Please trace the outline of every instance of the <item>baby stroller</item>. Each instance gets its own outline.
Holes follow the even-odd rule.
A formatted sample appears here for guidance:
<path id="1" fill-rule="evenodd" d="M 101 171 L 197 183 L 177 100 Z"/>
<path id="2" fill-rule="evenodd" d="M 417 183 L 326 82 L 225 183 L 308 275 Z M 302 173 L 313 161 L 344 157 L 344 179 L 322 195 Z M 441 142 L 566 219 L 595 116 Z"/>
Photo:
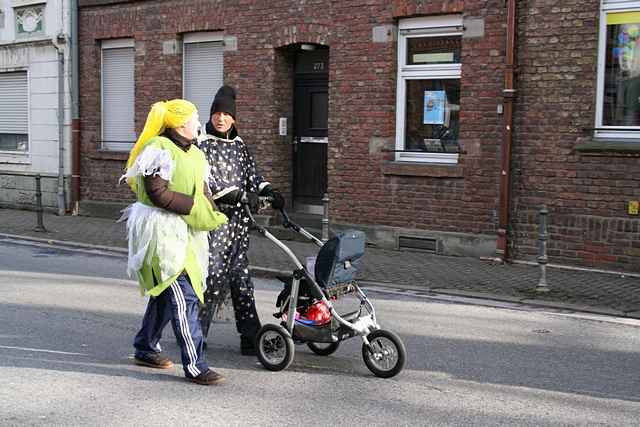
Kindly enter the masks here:
<path id="1" fill-rule="evenodd" d="M 292 221 L 284 210 L 280 210 L 285 228 L 290 228 L 318 245 L 320 249 L 315 260 L 315 266 L 305 268 L 292 251 L 283 243 L 262 227 L 257 225 L 247 206 L 245 205 L 248 214 L 258 232 L 266 237 L 287 254 L 296 267 L 291 278 L 282 279 L 286 286 L 278 297 L 276 317 L 281 320 L 280 324 L 265 324 L 257 334 L 257 357 L 265 368 L 272 371 L 285 370 L 294 359 L 295 344 L 306 344 L 315 354 L 327 356 L 335 352 L 343 340 L 357 336 L 362 338 L 362 357 L 369 370 L 378 377 L 389 378 L 401 373 L 406 359 L 406 352 L 403 342 L 396 333 L 379 328 L 374 307 L 355 281 L 357 261 L 364 255 L 365 237 L 363 232 L 355 230 L 342 232 L 324 243 Z M 339 314 L 331 303 L 346 294 L 354 294 L 359 301 L 359 309 L 347 313 Z"/>

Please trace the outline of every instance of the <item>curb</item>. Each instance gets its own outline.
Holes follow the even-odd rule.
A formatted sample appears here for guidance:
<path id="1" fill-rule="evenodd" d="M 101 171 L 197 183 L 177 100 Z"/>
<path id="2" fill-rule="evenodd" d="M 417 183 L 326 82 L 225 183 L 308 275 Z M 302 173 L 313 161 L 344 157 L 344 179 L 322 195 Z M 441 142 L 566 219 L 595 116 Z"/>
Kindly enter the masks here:
<path id="1" fill-rule="evenodd" d="M 138 283 L 134 280 L 107 278 L 81 275 L 61 274 L 55 273 L 55 277 L 53 280 L 56 280 L 68 283 L 69 282 L 75 282 L 80 281 L 83 283 L 88 282 L 101 285 L 132 286 L 138 287 Z M 50 273 L 32 272 L 28 271 L 6 270 L 0 269 L 0 274 L 6 277 L 13 278 L 22 278 L 43 279 L 52 280 L 52 274 Z"/>
<path id="2" fill-rule="evenodd" d="M 29 236 L 0 233 L 0 239 L 10 239 L 26 241 L 36 243 L 47 244 L 53 246 L 58 246 L 64 248 L 83 250 L 90 250 L 108 252 L 113 252 L 119 255 L 128 254 L 128 249 L 119 247 L 106 246 L 82 243 L 79 242 L 58 240 L 42 238 L 38 238 Z"/>
<path id="3" fill-rule="evenodd" d="M 522 298 L 509 296 L 504 296 L 496 294 L 475 292 L 471 291 L 462 291 L 450 289 L 437 289 L 433 291 L 438 294 L 465 297 L 469 298 L 486 299 L 497 301 L 524 305 L 534 307 L 550 308 L 558 310 L 596 314 L 608 316 L 638 319 L 640 319 L 640 313 L 636 312 L 626 312 L 606 307 L 583 305 L 534 299 L 523 297 Z"/>
<path id="4" fill-rule="evenodd" d="M 528 298 L 522 298 L 489 293 L 440 288 L 432 288 L 413 286 L 399 286 L 395 283 L 364 280 L 359 280 L 362 287 L 389 289 L 396 291 L 411 291 L 434 296 L 441 295 L 481 300 L 524 305 L 532 307 L 538 307 L 551 309 L 595 314 L 607 316 L 634 319 L 640 319 L 640 311 L 633 311 L 625 312 L 605 307 L 592 306 L 548 301 Z M 47 239 L 28 236 L 0 233 L 0 239 L 12 239 L 50 245 L 74 250 L 95 251 L 101 251 L 103 255 L 120 256 L 127 255 L 129 249 L 117 247 L 96 245 L 77 242 Z M 265 278 L 275 278 L 279 276 L 287 276 L 292 274 L 292 270 L 284 270 L 250 265 L 249 269 L 255 276 Z"/>

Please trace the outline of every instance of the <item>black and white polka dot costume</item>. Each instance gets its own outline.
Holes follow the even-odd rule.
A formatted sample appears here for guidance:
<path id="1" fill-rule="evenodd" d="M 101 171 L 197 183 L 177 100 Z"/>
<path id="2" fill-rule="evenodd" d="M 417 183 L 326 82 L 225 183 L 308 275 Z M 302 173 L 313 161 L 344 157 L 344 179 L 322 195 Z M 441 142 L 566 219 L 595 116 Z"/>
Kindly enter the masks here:
<path id="1" fill-rule="evenodd" d="M 249 274 L 249 263 L 248 258 L 250 220 L 240 204 L 233 206 L 218 204 L 218 209 L 228 217 L 228 223 L 210 233 L 209 276 L 207 280 L 207 287 L 204 295 L 205 303 L 200 312 L 200 319 L 204 336 L 207 337 L 210 325 L 215 313 L 223 307 L 230 296 L 233 304 L 237 329 L 240 334 L 247 337 L 255 337 L 260 326 L 255 304 L 254 287 Z M 257 193 L 269 184 L 257 173 L 254 160 L 241 138 L 236 136 L 232 139 L 225 139 L 206 134 L 206 138 L 198 145 L 209 161 L 211 175 L 209 179 L 209 183 L 214 200 L 235 189 Z"/>

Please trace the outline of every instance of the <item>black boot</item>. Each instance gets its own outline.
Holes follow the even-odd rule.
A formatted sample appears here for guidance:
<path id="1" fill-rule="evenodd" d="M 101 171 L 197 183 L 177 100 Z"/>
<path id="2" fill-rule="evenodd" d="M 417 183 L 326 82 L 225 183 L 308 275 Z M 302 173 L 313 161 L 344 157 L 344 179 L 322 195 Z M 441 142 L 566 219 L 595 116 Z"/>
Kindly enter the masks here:
<path id="1" fill-rule="evenodd" d="M 243 335 L 241 335 L 241 339 L 240 348 L 241 354 L 245 356 L 256 356 L 257 354 L 255 337 L 251 338 Z"/>

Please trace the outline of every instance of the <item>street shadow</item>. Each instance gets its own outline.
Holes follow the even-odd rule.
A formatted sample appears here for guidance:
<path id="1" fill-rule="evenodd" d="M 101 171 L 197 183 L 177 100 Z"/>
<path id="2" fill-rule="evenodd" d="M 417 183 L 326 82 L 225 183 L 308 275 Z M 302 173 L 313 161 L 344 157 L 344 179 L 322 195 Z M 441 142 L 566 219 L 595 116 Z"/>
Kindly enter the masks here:
<path id="1" fill-rule="evenodd" d="M 308 373 L 314 375 L 322 375 L 329 376 L 359 378 L 370 376 L 366 370 L 358 369 L 358 365 L 364 366 L 364 362 L 349 357 L 341 356 L 320 356 L 307 352 L 296 346 L 294 358 L 291 364 L 286 370 L 287 372 Z M 256 357 L 252 357 L 245 360 L 241 360 L 242 366 L 246 368 L 261 371 L 265 371 L 265 369 Z M 239 368 L 233 359 L 226 359 L 220 366 L 223 368 Z"/>
<path id="2" fill-rule="evenodd" d="M 180 351 L 170 324 L 165 328 L 161 344 L 164 352 L 175 364 L 174 369 L 160 370 L 134 365 L 132 342 L 143 315 L 121 314 L 92 311 L 82 311 L 58 307 L 10 304 L 0 304 L 0 367 L 40 369 L 68 372 L 88 373 L 113 377 L 124 376 L 142 380 L 183 381 L 184 375 L 180 361 Z M 208 364 L 214 369 L 266 371 L 255 356 L 241 356 L 239 349 L 239 337 L 236 333 L 234 322 L 220 322 L 212 326 L 209 349 L 205 353 Z M 359 373 L 353 371 L 349 362 L 337 364 L 314 354 L 298 352 L 295 363 L 289 370 L 302 372 L 315 371 L 330 375 L 360 377 Z M 24 330 L 25 323 L 29 325 L 28 330 Z"/>
<path id="3" fill-rule="evenodd" d="M 481 384 L 492 384 L 519 387 L 582 395 L 601 398 L 640 402 L 640 382 L 634 373 L 640 365 L 640 353 L 631 351 L 610 351 L 599 349 L 587 342 L 577 343 L 559 343 L 552 338 L 546 343 L 511 343 L 470 339 L 459 339 L 422 335 L 405 335 L 401 335 L 408 352 L 408 362 L 405 369 L 423 371 L 426 375 L 441 374 L 453 379 Z M 540 334 L 553 334 L 553 330 L 541 329 Z M 408 377 L 407 381 L 414 381 L 416 377 Z"/>
<path id="4" fill-rule="evenodd" d="M 153 381 L 173 382 L 183 380 L 185 378 L 178 377 L 175 369 L 161 371 L 134 365 L 132 360 L 122 360 L 118 362 L 101 360 L 93 362 L 83 362 L 67 360 L 63 357 L 49 357 L 36 352 L 20 351 L 18 355 L 13 355 L 4 348 L 0 348 L 0 366 L 7 367 L 68 372 L 87 373 L 106 376 L 111 378 L 116 377 L 127 377 L 140 380 Z M 20 355 L 25 353 L 29 355 Z M 125 366 L 128 364 L 132 366 Z"/>
<path id="5" fill-rule="evenodd" d="M 324 376 L 338 382 L 342 378 L 369 378 L 391 384 L 413 383 L 422 387 L 432 378 L 449 378 L 474 384 L 519 387 L 611 399 L 640 402 L 640 383 L 634 373 L 640 365 L 639 352 L 608 350 L 599 347 L 594 340 L 576 341 L 554 337 L 552 326 L 550 333 L 515 342 L 475 339 L 449 338 L 431 335 L 426 328 L 424 335 L 402 334 L 408 356 L 405 372 L 391 380 L 380 380 L 367 371 L 361 357 L 361 340 L 357 338 L 344 341 L 337 353 L 328 357 L 315 356 L 302 346 L 296 346 L 295 360 L 287 371 Z M 59 307 L 10 304 L 0 304 L 0 367 L 44 369 L 113 376 L 125 376 L 143 380 L 164 381 L 183 381 L 178 348 L 170 328 L 166 328 L 162 344 L 168 356 L 177 363 L 173 370 L 159 371 L 133 365 L 130 358 L 133 351 L 131 343 L 141 320 L 141 314 L 73 310 Z M 241 370 L 264 370 L 254 357 L 240 356 L 235 324 L 214 325 L 216 336 L 207 352 L 207 359 L 214 368 Z"/>

